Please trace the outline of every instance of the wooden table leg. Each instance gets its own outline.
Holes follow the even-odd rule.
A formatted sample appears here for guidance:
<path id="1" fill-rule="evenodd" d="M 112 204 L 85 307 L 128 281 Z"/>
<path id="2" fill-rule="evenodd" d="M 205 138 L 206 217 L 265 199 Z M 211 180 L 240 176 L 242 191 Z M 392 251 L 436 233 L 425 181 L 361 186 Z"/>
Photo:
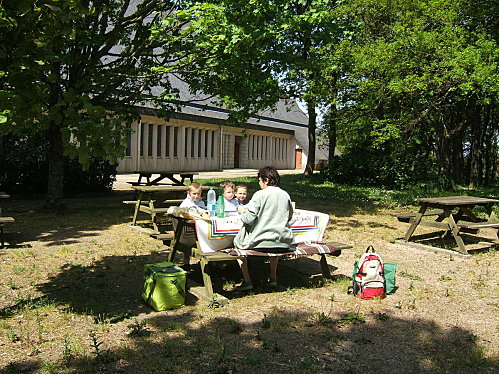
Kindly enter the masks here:
<path id="1" fill-rule="evenodd" d="M 138 213 L 139 212 L 142 199 L 142 192 L 139 192 L 136 199 L 135 209 L 133 218 L 132 223 L 132 225 L 136 225 L 136 224 Z"/>
<path id="2" fill-rule="evenodd" d="M 323 276 L 326 278 L 331 278 L 331 275 L 325 254 L 321 254 L 320 264 Z"/>
<path id="3" fill-rule="evenodd" d="M 458 246 L 459 251 L 464 254 L 468 256 L 468 252 L 463 241 L 461 236 L 459 234 L 459 229 L 455 221 L 451 210 L 444 210 L 446 216 L 449 223 L 449 226 L 451 230 L 452 235 L 454 238 Z"/>
<path id="4" fill-rule="evenodd" d="M 418 212 L 415 217 L 410 221 L 412 221 L 405 235 L 404 234 L 404 239 L 405 241 L 409 241 L 414 232 L 416 228 L 419 224 L 427 208 L 427 204 L 422 204 Z"/>
<path id="5" fill-rule="evenodd" d="M 184 225 L 184 223 L 183 219 L 181 219 L 171 218 L 177 220 L 177 224 L 175 230 L 174 237 L 170 243 L 170 250 L 168 258 L 169 263 L 170 262 L 174 262 L 174 260 L 178 245 L 180 244 L 180 239 Z"/>

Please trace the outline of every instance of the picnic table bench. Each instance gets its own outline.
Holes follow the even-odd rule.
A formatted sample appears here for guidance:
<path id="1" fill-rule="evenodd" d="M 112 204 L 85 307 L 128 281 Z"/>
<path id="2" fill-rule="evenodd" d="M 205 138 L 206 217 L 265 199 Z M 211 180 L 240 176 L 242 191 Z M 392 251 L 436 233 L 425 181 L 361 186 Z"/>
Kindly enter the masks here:
<path id="1" fill-rule="evenodd" d="M 15 221 L 14 217 L 3 216 L 3 212 L 1 206 L 0 209 L 0 248 L 3 248 L 5 245 L 4 230 L 4 226 L 5 224 L 14 223 Z M 9 195 L 4 192 L 0 191 L 0 199 L 6 199 L 10 198 L 10 195 Z"/>
<path id="2" fill-rule="evenodd" d="M 173 238 L 168 237 L 170 249 L 168 260 L 174 262 L 177 251 L 183 252 L 185 256 L 191 256 L 199 261 L 201 269 L 204 288 L 197 291 L 197 296 L 208 302 L 215 300 L 221 305 L 228 304 L 228 299 L 214 292 L 210 264 L 222 261 L 232 261 L 251 256 L 262 258 L 275 256 L 284 259 L 306 256 L 319 255 L 322 275 L 327 278 L 331 276 L 327 262 L 326 255 L 339 256 L 342 250 L 353 247 L 346 244 L 333 242 L 329 243 L 308 241 L 297 243 L 289 252 L 281 253 L 266 253 L 251 249 L 234 249 L 231 244 L 236 231 L 230 230 L 217 223 L 223 222 L 224 219 L 215 218 L 211 219 L 201 218 L 194 218 L 178 208 L 170 209 L 169 214 L 177 221 Z M 316 226 L 312 227 L 298 224 L 292 227 L 295 238 L 305 234 L 304 230 L 310 228 L 314 238 L 322 238 L 325 228 L 329 219 L 327 215 L 316 212 L 300 211 L 304 212 L 321 214 L 310 221 L 315 222 Z M 213 250 L 218 247 L 225 247 L 222 249 Z"/>
<path id="3" fill-rule="evenodd" d="M 136 225 L 139 212 L 145 213 L 149 215 L 148 223 L 152 224 L 154 233 L 159 233 L 158 223 L 170 220 L 165 215 L 169 207 L 173 205 L 179 204 L 186 198 L 173 198 L 173 195 L 186 192 L 188 187 L 184 185 L 155 185 L 153 186 L 131 186 L 137 193 L 136 200 L 126 200 L 122 203 L 129 205 L 134 205 L 134 213 L 132 222 L 132 226 Z M 207 190 L 211 186 L 202 186 L 202 190 Z"/>
<path id="4" fill-rule="evenodd" d="M 490 228 L 499 230 L 499 222 L 492 211 L 493 205 L 498 204 L 499 200 L 495 199 L 469 196 L 446 196 L 448 197 L 422 198 L 417 200 L 420 206 L 419 211 L 414 213 L 398 213 L 394 214 L 400 222 L 405 222 L 410 224 L 403 238 L 402 243 L 410 244 L 409 243 L 415 231 L 419 225 L 427 226 L 437 228 L 443 231 L 442 237 L 450 234 L 457 245 L 457 250 L 464 255 L 469 255 L 468 249 L 464 243 L 463 238 L 463 234 L 477 234 L 480 229 Z M 473 207 L 483 207 L 486 211 L 486 218 L 478 218 L 473 211 Z M 498 241 L 494 239 L 482 238 L 489 241 L 491 246 L 495 246 Z M 423 220 L 424 217 L 437 217 L 432 221 Z M 437 208 L 434 210 L 428 210 L 428 208 Z M 496 233 L 499 238 L 499 231 Z"/>

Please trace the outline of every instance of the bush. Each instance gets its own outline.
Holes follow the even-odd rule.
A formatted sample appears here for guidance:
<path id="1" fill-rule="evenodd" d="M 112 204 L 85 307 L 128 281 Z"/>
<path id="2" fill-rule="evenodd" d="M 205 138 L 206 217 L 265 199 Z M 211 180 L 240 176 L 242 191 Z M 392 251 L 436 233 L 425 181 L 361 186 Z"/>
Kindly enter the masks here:
<path id="1" fill-rule="evenodd" d="M 321 171 L 321 175 L 324 180 L 345 184 L 360 186 L 372 186 L 404 189 L 420 183 L 427 183 L 431 184 L 438 183 L 437 170 L 436 164 L 432 161 L 422 156 L 415 155 L 408 152 L 390 154 L 386 153 L 362 150 L 354 150 L 340 156 L 335 156 L 333 160 L 330 160 L 329 166 Z"/>
<path id="2" fill-rule="evenodd" d="M 47 159 L 49 144 L 47 131 L 39 130 L 18 135 L 11 134 L 0 137 L 0 189 L 11 191 L 29 191 L 36 190 L 43 193 L 47 191 L 48 173 L 48 163 Z M 65 192 L 94 192 L 111 190 L 113 183 L 116 179 L 116 165 L 110 165 L 107 161 L 97 158 L 91 158 L 91 163 L 88 171 L 83 171 L 81 165 L 78 161 L 65 158 L 65 182 Z"/>

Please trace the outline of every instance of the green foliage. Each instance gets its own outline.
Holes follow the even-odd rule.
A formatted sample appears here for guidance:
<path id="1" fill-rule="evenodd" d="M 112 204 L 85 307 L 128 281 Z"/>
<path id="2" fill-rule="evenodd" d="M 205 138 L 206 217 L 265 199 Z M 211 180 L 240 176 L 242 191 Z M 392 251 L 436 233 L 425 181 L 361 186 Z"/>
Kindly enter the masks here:
<path id="1" fill-rule="evenodd" d="M 35 189 L 39 192 L 46 191 L 49 165 L 48 158 L 48 136 L 47 131 L 39 130 L 26 130 L 21 134 L 11 134 L 0 137 L 0 154 L 4 155 L 0 160 L 0 187 L 5 190 L 28 191 Z M 103 159 L 90 156 L 88 169 L 84 171 L 81 164 L 76 160 L 64 157 L 65 180 L 64 187 L 66 192 L 94 192 L 111 190 L 116 174 L 116 165 L 112 165 Z"/>
<path id="2" fill-rule="evenodd" d="M 442 181 L 438 179 L 435 162 L 425 157 L 401 152 L 392 154 L 367 150 L 357 149 L 345 154 L 341 156 L 336 156 L 330 162 L 327 168 L 321 170 L 321 175 L 324 180 L 339 183 L 360 186 L 374 186 L 394 188 L 404 188 L 423 183 L 430 184 L 436 184 Z"/>

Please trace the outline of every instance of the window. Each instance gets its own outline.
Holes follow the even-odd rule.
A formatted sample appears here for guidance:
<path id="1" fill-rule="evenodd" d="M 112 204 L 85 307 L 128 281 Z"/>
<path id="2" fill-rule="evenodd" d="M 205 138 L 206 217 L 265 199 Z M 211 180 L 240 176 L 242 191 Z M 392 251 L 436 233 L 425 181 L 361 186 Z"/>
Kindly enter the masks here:
<path id="1" fill-rule="evenodd" d="M 178 127 L 174 127 L 174 147 L 173 149 L 174 157 L 178 157 L 178 142 L 179 132 Z"/>
<path id="2" fill-rule="evenodd" d="M 215 131 L 212 131 L 211 142 L 211 158 L 214 158 L 215 139 Z"/>
<path id="3" fill-rule="evenodd" d="M 153 154 L 153 135 L 154 125 L 150 124 L 148 126 L 148 150 L 147 154 L 148 156 L 152 156 Z"/>
<path id="4" fill-rule="evenodd" d="M 127 139 L 127 144 L 125 152 L 125 156 L 131 156 L 131 145 L 132 139 L 131 124 L 127 122 L 126 127 L 127 135 L 126 133 Z"/>
<path id="5" fill-rule="evenodd" d="M 211 133 L 207 130 L 205 130 L 205 136 L 204 140 L 205 146 L 205 150 L 204 157 L 207 158 L 208 158 L 208 141 L 209 133 Z"/>
<path id="6" fill-rule="evenodd" d="M 184 135 L 184 157 L 186 157 L 187 159 L 188 153 L 188 139 L 189 129 L 187 128 L 185 128 Z"/>
<path id="7" fill-rule="evenodd" d="M 139 142 L 140 150 L 140 156 L 144 156 L 144 152 L 143 147 L 144 149 L 144 133 L 145 131 L 144 127 L 145 125 L 141 123 L 139 124 L 140 128 L 140 144 Z"/>
<path id="8" fill-rule="evenodd" d="M 166 157 L 170 157 L 170 131 L 171 127 L 170 126 L 166 126 L 165 131 L 165 155 Z"/>
<path id="9" fill-rule="evenodd" d="M 199 129 L 198 132 L 198 156 L 199 158 L 202 157 L 202 138 L 201 140 L 202 132 L 204 130 Z"/>
<path id="10" fill-rule="evenodd" d="M 157 127 L 157 143 L 156 156 L 158 157 L 162 157 L 162 134 L 163 126 L 159 125 Z"/>
<path id="11" fill-rule="evenodd" d="M 191 151 L 190 153 L 191 157 L 195 157 L 195 134 L 196 132 L 194 128 L 192 128 L 190 129 L 191 141 Z"/>

